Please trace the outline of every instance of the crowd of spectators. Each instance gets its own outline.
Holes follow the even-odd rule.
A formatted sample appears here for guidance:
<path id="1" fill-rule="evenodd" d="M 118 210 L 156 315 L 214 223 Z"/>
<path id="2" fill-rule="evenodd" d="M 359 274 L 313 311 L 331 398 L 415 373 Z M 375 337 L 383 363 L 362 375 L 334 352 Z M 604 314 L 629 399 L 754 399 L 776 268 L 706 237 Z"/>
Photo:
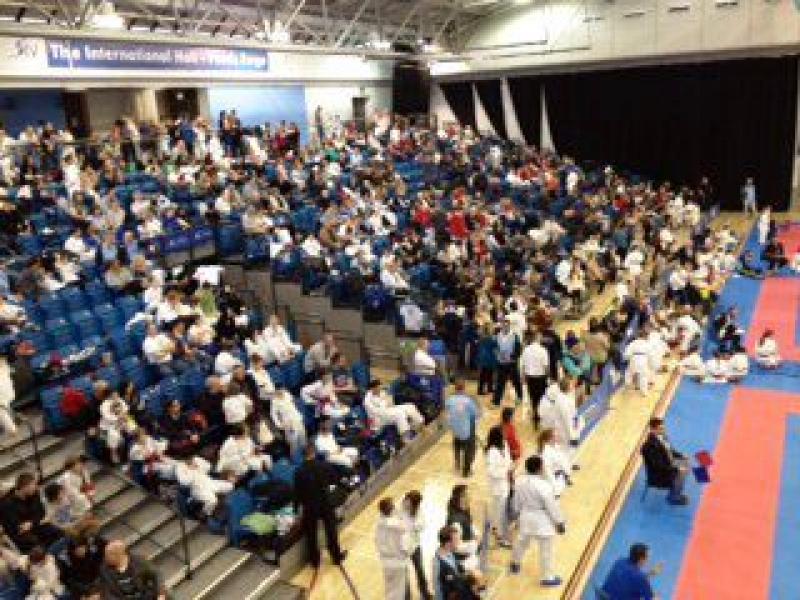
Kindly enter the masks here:
<path id="1" fill-rule="evenodd" d="M 493 406 L 504 405 L 509 386 L 517 403 L 529 398 L 531 422 L 541 431 L 541 457 L 526 462 L 527 477 L 548 482 L 560 492 L 570 481 L 573 451 L 582 433 L 577 411 L 611 366 L 645 393 L 669 356 L 690 356 L 725 276 L 737 269 L 736 237 L 728 226 L 711 230 L 705 214 L 716 202 L 706 180 L 693 188 L 654 184 L 601 165 L 583 165 L 550 152 L 479 136 L 467 128 L 445 127 L 435 130 L 379 119 L 364 133 L 343 125 L 303 147 L 296 125 L 245 128 L 232 111 L 213 128 L 202 119 L 182 120 L 157 129 L 125 119 L 93 144 L 73 144 L 75 133 L 28 127 L 16 142 L 0 130 L 1 242 L 8 259 L 0 268 L 0 319 L 10 347 L 31 357 L 34 368 L 65 425 L 87 431 L 94 456 L 126 465 L 134 477 L 155 492 L 179 489 L 195 516 L 211 521 L 226 518 L 224 497 L 243 489 L 276 491 L 275 481 L 287 483 L 308 442 L 340 472 L 342 486 L 356 488 L 371 472 L 370 450 L 384 452 L 387 430 L 400 446 L 436 414 L 424 394 L 405 394 L 348 363 L 329 334 L 304 349 L 276 315 L 261 315 L 239 291 L 222 284 L 219 261 L 241 253 L 247 267 L 268 264 L 275 278 L 300 282 L 305 292 L 328 292 L 335 304 L 361 307 L 365 319 L 394 321 L 400 334 L 420 337 L 409 358 L 410 376 L 424 379 L 474 368 L 479 374 L 479 394 L 491 394 Z M 192 264 L 169 263 L 182 239 L 209 231 L 216 253 Z M 587 315 L 594 295 L 613 289 L 611 310 L 560 336 L 554 323 Z M 468 474 L 474 453 L 474 423 L 459 424 L 458 467 Z M 498 439 L 492 439 L 492 463 L 500 464 L 506 444 L 513 449 L 513 415 L 505 412 Z M 498 493 L 492 515 L 501 543 L 510 543 L 501 506 L 505 493 Z M 49 547 L 57 531 L 45 531 L 32 547 L 6 529 L 20 552 Z M 22 482 L 15 493 L 38 495 L 34 482 Z M 13 431 L 13 419 L 3 419 L 4 430 Z M 443 548 L 453 540 L 442 532 Z"/>

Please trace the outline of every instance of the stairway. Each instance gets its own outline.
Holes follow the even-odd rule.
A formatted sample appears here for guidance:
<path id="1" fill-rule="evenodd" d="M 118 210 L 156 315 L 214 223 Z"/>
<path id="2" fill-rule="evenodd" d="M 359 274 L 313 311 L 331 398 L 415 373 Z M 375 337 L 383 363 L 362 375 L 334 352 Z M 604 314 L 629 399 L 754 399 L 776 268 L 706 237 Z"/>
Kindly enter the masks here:
<path id="1" fill-rule="evenodd" d="M 301 597 L 302 590 L 279 581 L 279 570 L 256 555 L 227 545 L 227 537 L 210 532 L 204 524 L 184 519 L 192 573 L 189 577 L 185 563 L 181 532 L 181 520 L 174 510 L 130 481 L 121 471 L 95 461 L 90 461 L 88 467 L 96 486 L 95 511 L 101 522 L 100 534 L 109 539 L 123 539 L 128 545 L 131 552 L 152 562 L 176 600 L 199 600 L 205 598 L 235 598 L 239 600 L 295 600 Z M 21 423 L 16 436 L 3 438 L 0 442 L 0 480 L 6 488 L 12 486 L 16 475 L 23 470 L 37 472 L 31 430 L 23 423 L 28 422 L 35 433 L 41 459 L 43 483 L 47 483 L 59 475 L 67 458 L 84 452 L 84 437 L 79 433 L 56 436 L 44 433 L 41 413 L 35 408 L 28 408 L 18 414 Z"/>
<path id="2" fill-rule="evenodd" d="M 330 298 L 319 292 L 304 295 L 300 283 L 273 281 L 268 266 L 260 265 L 251 269 L 235 265 L 227 265 L 222 279 L 236 289 L 250 292 L 268 312 L 275 312 L 286 322 L 293 321 L 297 328 L 298 340 L 306 345 L 318 340 L 324 332 L 332 333 L 337 341 L 337 345 L 351 364 L 365 360 L 373 367 L 400 370 L 402 366 L 400 351 L 401 340 L 396 335 L 394 325 L 386 322 L 371 323 L 364 321 L 362 311 L 356 308 L 334 307 Z"/>

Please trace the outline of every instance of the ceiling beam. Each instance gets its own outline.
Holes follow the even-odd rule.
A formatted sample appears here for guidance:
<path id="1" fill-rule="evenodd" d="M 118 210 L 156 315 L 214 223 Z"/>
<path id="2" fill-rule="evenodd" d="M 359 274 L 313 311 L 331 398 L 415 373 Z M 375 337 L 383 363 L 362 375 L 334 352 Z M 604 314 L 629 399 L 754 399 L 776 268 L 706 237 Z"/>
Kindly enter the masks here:
<path id="1" fill-rule="evenodd" d="M 361 17 L 372 0 L 363 0 L 362 4 L 359 7 L 352 19 L 338 37 L 334 45 L 334 48 L 340 48 L 346 39 L 350 34 L 358 21 Z"/>

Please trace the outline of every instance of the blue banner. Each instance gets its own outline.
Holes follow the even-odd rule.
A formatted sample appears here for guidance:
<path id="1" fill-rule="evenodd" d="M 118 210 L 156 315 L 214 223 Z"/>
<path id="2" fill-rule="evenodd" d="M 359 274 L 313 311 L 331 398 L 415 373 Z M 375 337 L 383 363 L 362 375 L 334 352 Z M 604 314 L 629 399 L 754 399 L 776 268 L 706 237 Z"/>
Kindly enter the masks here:
<path id="1" fill-rule="evenodd" d="M 143 43 L 130 43 L 109 41 L 52 39 L 46 39 L 48 66 L 55 68 L 96 69 L 173 70 L 236 71 L 264 72 L 268 70 L 268 54 L 265 50 L 251 49 Z"/>

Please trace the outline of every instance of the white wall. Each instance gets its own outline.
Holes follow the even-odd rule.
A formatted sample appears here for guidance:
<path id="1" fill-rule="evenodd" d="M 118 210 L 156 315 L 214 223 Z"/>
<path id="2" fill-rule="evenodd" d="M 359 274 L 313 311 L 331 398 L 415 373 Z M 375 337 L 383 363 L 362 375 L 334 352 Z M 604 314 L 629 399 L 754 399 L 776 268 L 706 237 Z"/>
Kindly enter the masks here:
<path id="1" fill-rule="evenodd" d="M 433 76 L 457 75 L 498 70 L 521 69 L 594 62 L 631 60 L 684 55 L 722 54 L 733 51 L 748 53 L 770 49 L 778 50 L 800 42 L 800 13 L 791 0 L 723 0 L 737 3 L 726 7 L 718 5 L 718 0 L 596 0 L 543 0 L 531 6 L 514 7 L 482 23 L 469 39 L 464 60 L 443 62 L 432 66 Z M 689 7 L 677 12 L 669 10 L 675 7 Z"/>
<path id="2" fill-rule="evenodd" d="M 325 114 L 331 117 L 338 114 L 344 120 L 352 119 L 352 97 L 363 96 L 368 97 L 367 106 L 367 116 L 377 110 L 390 110 L 392 101 L 392 90 L 390 81 L 382 85 L 377 85 L 373 83 L 342 85 L 308 84 L 305 88 L 306 111 L 309 119 L 313 120 L 315 111 L 318 106 L 322 106 Z"/>

